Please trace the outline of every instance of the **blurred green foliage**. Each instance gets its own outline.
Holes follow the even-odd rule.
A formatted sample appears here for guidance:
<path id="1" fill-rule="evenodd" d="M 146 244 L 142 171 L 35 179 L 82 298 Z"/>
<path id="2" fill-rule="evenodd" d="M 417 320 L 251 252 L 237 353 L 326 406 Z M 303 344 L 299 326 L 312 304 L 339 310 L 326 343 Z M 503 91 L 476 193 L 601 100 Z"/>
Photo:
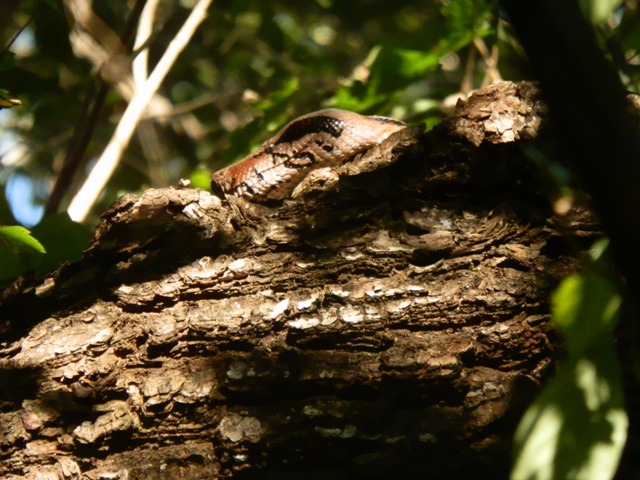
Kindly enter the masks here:
<path id="1" fill-rule="evenodd" d="M 609 262 L 602 260 L 602 245 L 595 247 L 597 260 L 584 272 L 566 278 L 555 292 L 552 299 L 552 312 L 554 323 L 566 339 L 565 358 L 542 394 L 535 400 L 522 420 L 516 435 L 516 458 L 512 476 L 513 480 L 574 478 L 599 480 L 612 478 L 616 471 L 627 435 L 628 419 L 624 407 L 620 368 L 614 345 L 614 332 L 622 299 L 614 279 L 607 271 Z"/>
<path id="2" fill-rule="evenodd" d="M 80 259 L 84 250 L 88 247 L 88 242 L 91 232 L 89 228 L 72 221 L 67 214 L 48 215 L 35 227 L 30 231 L 21 226 L 0 226 L 0 280 L 7 280 L 25 272 L 32 272 L 38 274 L 47 272 L 64 262 L 68 262 Z"/>
<path id="3" fill-rule="evenodd" d="M 149 122 L 127 149 L 123 162 L 94 211 L 97 215 L 123 191 L 138 191 L 151 186 L 165 186 L 204 168 L 214 171 L 242 157 L 277 128 L 296 116 L 331 105 L 371 114 L 393 115 L 436 123 L 444 113 L 436 107 L 445 97 L 460 91 L 461 82 L 471 74 L 470 88 L 482 85 L 487 71 L 480 55 L 469 59 L 473 38 L 485 38 L 490 48 L 498 42 L 495 1 L 422 2 L 411 4 L 382 0 L 296 2 L 292 1 L 216 0 L 202 25 L 165 80 L 159 93 L 171 102 L 168 115 Z M 70 23 L 59 1 L 5 0 L 0 7 L 0 41 L 5 46 L 21 28 L 28 24 L 18 41 L 0 57 L 0 86 L 23 103 L 0 128 L 14 134 L 23 149 L 5 152 L 0 187 L 2 194 L 13 173 L 24 172 L 35 186 L 31 201 L 34 206 L 45 204 L 51 183 L 56 178 L 81 115 L 84 100 L 96 89 L 97 66 L 76 55 L 69 38 Z M 117 88 L 111 86 L 76 182 L 85 177 L 93 159 L 101 153 L 127 103 Z M 150 69 L 163 52 L 190 11 L 178 0 L 161 0 L 150 44 Z M 123 34 L 134 1 L 124 2 L 92 2 L 95 13 L 114 33 Z M 16 223 L 16 219 L 0 211 L 2 223 Z M 443 69 L 442 57 L 449 59 Z"/>
<path id="4" fill-rule="evenodd" d="M 330 106 L 436 124 L 443 115 L 443 99 L 482 85 L 490 78 L 487 63 L 476 42 L 480 41 L 491 52 L 499 52 L 498 69 L 503 78 L 514 80 L 531 77 L 519 48 L 497 7 L 497 1 L 465 0 L 406 3 L 387 0 L 359 0 L 349 3 L 325 0 L 311 2 L 239 0 L 215 0 L 204 23 L 172 69 L 159 92 L 171 103 L 169 113 L 148 123 L 130 145 L 120 167 L 94 211 L 94 219 L 122 192 L 172 184 L 200 169 L 215 170 L 241 158 L 276 129 L 297 115 Z M 34 186 L 29 202 L 36 209 L 43 205 L 63 163 L 67 149 L 80 120 L 84 102 L 95 91 L 98 66 L 76 55 L 69 38 L 71 26 L 59 0 L 5 0 L 0 7 L 0 45 L 6 45 L 26 25 L 18 40 L 0 55 L 0 87 L 4 98 L 19 99 L 23 104 L 0 118 L 1 193 L 14 174 L 26 174 Z M 637 8 L 620 1 L 581 0 L 585 10 L 597 21 L 601 37 L 632 89 L 636 89 L 638 71 L 632 56 L 640 47 Z M 108 141 L 127 101 L 112 84 L 75 182 L 80 182 Z M 150 67 L 157 61 L 190 11 L 177 0 L 161 0 L 150 46 Z M 92 2 L 96 14 L 117 36 L 124 32 L 134 1 L 122 2 Z M 12 210 L 0 209 L 0 224 L 20 223 L 10 213 L 27 207 L 11 197 Z M 20 148 L 8 148 L 1 135 L 10 133 Z"/>
<path id="5" fill-rule="evenodd" d="M 436 107 L 444 97 L 458 91 L 462 78 L 472 72 L 474 85 L 482 83 L 485 74 L 481 60 L 473 59 L 475 70 L 464 69 L 460 58 L 476 36 L 487 36 L 495 43 L 492 2 L 463 1 L 460 5 L 429 2 L 410 6 L 386 0 L 363 0 L 347 3 L 327 0 L 303 3 L 290 1 L 223 0 L 214 2 L 205 21 L 169 73 L 158 93 L 166 99 L 170 110 L 143 123 L 95 209 L 92 220 L 122 193 L 175 184 L 179 178 L 190 178 L 194 186 L 208 189 L 209 173 L 239 159 L 291 118 L 329 105 L 369 113 L 390 114 L 437 123 L 444 113 Z M 0 55 L 0 98 L 21 100 L 22 105 L 11 109 L 11 115 L 0 116 L 0 199 L 0 225 L 36 223 L 75 137 L 85 124 L 82 114 L 98 92 L 101 63 L 90 62 L 71 42 L 73 23 L 60 0 L 7 0 L 0 5 L 0 45 L 7 46 Z M 82 164 L 62 205 L 63 209 L 109 140 L 128 100 L 111 80 Z M 149 45 L 150 71 L 189 14 L 185 1 L 161 0 Z M 134 2 L 93 2 L 94 13 L 117 37 L 125 33 Z M 78 248 L 65 259 L 75 259 L 85 246 L 86 232 L 59 226 L 69 236 L 61 243 Z M 55 220 L 46 218 L 37 229 L 45 238 L 53 236 L 42 225 L 56 229 Z M 35 257 L 17 262 L 25 271 L 38 267 Z M 6 261 L 4 279 L 19 272 Z M 446 69 L 440 67 L 443 54 L 453 60 Z M 48 248 L 47 259 L 65 260 Z"/>

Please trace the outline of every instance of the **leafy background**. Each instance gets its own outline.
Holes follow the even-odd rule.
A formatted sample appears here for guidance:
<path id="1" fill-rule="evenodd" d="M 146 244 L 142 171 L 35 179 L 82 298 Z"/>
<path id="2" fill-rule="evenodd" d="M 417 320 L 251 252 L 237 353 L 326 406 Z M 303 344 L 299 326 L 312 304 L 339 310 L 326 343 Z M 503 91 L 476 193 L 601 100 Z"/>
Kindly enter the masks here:
<path id="1" fill-rule="evenodd" d="M 510 36 L 498 40 L 497 19 L 490 3 L 468 1 L 454 2 L 424 2 L 409 6 L 388 0 L 347 2 L 301 2 L 223 1 L 214 2 L 206 19 L 165 80 L 159 92 L 172 103 L 167 116 L 150 121 L 129 147 L 120 167 L 94 211 L 97 215 L 123 192 L 173 184 L 180 178 L 193 178 L 198 171 L 215 170 L 245 155 L 271 132 L 292 117 L 330 105 L 362 112 L 435 122 L 442 116 L 442 100 L 458 92 L 482 85 L 486 75 L 482 59 L 471 42 L 482 37 L 488 49 L 500 42 L 501 55 L 511 55 L 516 48 Z M 4 199 L 16 181 L 24 193 L 9 192 L 10 209 L 5 202 L 0 213 L 3 223 L 34 223 L 39 218 L 25 206 L 43 207 L 79 121 L 84 100 L 96 87 L 96 67 L 73 53 L 68 37 L 70 28 L 62 7 L 55 2 L 8 0 L 0 8 L 1 40 L 5 46 L 22 26 L 30 22 L 18 41 L 2 55 L 0 85 L 23 104 L 12 111 L 2 128 L 15 134 L 21 148 L 1 148 L 3 170 L 0 182 Z M 77 179 L 83 177 L 110 137 L 127 103 L 117 89 L 110 89 Z M 156 62 L 187 15 L 186 2 L 163 1 L 150 44 L 150 63 Z M 95 13 L 116 33 L 123 33 L 133 2 L 94 2 Z M 517 58 L 503 64 L 510 79 L 522 78 L 517 66 L 523 63 Z M 207 186 L 196 176 L 198 186 Z"/>
<path id="2" fill-rule="evenodd" d="M 402 2 L 387 0 L 307 1 L 218 0 L 158 91 L 167 100 L 161 116 L 150 115 L 142 122 L 85 226 L 74 223 L 65 214 L 66 206 L 110 138 L 128 102 L 125 95 L 101 75 L 100 66 L 77 54 L 70 40 L 72 28 L 63 0 L 2 0 L 0 7 L 0 114 L 0 279 L 10 279 L 21 273 L 46 271 L 61 261 L 78 259 L 101 212 L 123 193 L 176 184 L 179 178 L 189 178 L 196 187 L 208 188 L 210 173 L 243 157 L 289 119 L 330 105 L 369 114 L 388 115 L 433 126 L 439 122 L 460 96 L 494 81 L 530 79 L 534 76 L 497 1 L 461 0 Z M 597 247 L 591 269 L 566 281 L 554 295 L 554 320 L 567 339 L 567 356 L 556 378 L 526 416 L 516 438 L 515 478 L 609 478 L 614 474 L 624 442 L 627 420 L 624 412 L 619 370 L 613 339 L 620 300 L 616 278 L 602 249 Z M 629 90 L 638 92 L 640 25 L 636 1 L 584 0 L 580 4 L 596 29 L 598 41 Z M 86 148 L 80 148 L 81 164 L 59 205 L 49 205 L 50 214 L 43 217 L 54 184 L 60 175 L 67 156 L 77 145 L 76 137 L 88 121 L 83 112 L 102 88 L 105 95 Z M 151 67 L 159 59 L 196 2 L 187 0 L 161 0 L 148 46 Z M 138 2 L 85 2 L 110 30 L 121 37 Z"/>

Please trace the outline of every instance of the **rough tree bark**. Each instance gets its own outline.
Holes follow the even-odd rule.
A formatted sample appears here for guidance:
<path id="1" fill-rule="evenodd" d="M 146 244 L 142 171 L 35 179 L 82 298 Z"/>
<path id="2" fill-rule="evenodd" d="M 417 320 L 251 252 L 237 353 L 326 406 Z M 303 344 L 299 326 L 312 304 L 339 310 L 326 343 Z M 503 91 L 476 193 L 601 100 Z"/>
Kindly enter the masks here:
<path id="1" fill-rule="evenodd" d="M 25 281 L 5 291 L 2 298 L 0 473 L 1 478 L 384 478 L 399 472 L 406 478 L 441 478 L 471 470 L 501 478 L 508 474 L 510 441 L 516 422 L 551 369 L 558 342 L 549 321 L 548 294 L 559 279 L 580 267 L 569 244 L 582 245 L 596 233 L 588 212 L 576 209 L 561 217 L 553 215 L 544 185 L 519 147 L 535 140 L 543 111 L 533 85 L 503 83 L 486 89 L 460 105 L 445 123 L 424 135 L 409 128 L 339 172 L 323 171 L 306 183 L 298 197 L 279 206 L 258 206 L 190 189 L 150 190 L 140 197 L 125 196 L 106 213 L 83 260 L 36 281 Z"/>

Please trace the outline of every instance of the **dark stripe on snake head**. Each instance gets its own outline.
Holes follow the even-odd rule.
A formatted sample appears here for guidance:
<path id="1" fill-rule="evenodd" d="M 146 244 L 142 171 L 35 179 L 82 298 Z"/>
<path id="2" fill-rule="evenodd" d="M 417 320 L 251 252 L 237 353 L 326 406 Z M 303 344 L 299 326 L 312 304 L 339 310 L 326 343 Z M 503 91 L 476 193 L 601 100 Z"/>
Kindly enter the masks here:
<path id="1" fill-rule="evenodd" d="M 327 133 L 333 137 L 338 138 L 344 130 L 344 126 L 342 121 L 332 117 L 326 116 L 314 116 L 312 117 L 299 119 L 291 123 L 281 134 L 276 140 L 275 145 L 292 142 L 310 134 L 316 134 L 322 132 Z"/>

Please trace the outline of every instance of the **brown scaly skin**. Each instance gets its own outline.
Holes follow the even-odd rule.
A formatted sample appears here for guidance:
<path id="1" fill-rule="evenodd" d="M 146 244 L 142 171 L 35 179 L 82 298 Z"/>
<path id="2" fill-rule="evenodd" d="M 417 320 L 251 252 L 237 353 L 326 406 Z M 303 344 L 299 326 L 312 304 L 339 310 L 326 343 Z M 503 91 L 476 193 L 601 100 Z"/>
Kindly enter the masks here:
<path id="1" fill-rule="evenodd" d="M 219 194 L 240 196 L 252 201 L 265 201 L 282 199 L 288 197 L 296 186 L 310 171 L 319 168 L 342 165 L 354 157 L 381 142 L 393 133 L 408 126 L 404 123 L 394 119 L 376 116 L 365 116 L 341 109 L 325 109 L 302 116 L 294 120 L 281 129 L 276 135 L 262 144 L 259 149 L 237 163 L 214 173 L 212 179 L 212 190 Z"/>

